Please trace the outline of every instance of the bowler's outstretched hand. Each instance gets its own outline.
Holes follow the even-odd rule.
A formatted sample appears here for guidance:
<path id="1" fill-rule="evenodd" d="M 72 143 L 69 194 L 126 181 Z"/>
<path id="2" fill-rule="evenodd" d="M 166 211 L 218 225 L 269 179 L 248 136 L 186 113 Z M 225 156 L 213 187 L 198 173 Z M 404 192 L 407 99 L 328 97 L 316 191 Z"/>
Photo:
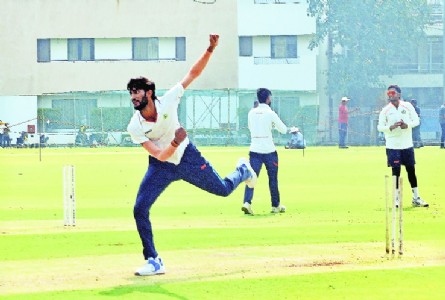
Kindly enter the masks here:
<path id="1" fill-rule="evenodd" d="M 218 44 L 219 39 L 219 35 L 217 34 L 210 34 L 210 39 L 209 37 L 210 45 L 211 47 L 215 48 Z"/>

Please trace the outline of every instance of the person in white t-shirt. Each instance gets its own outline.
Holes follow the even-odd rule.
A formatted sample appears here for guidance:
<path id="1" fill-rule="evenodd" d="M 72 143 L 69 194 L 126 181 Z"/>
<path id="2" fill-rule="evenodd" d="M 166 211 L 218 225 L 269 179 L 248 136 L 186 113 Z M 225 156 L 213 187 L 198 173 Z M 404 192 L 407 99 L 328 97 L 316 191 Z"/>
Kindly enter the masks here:
<path id="1" fill-rule="evenodd" d="M 249 186 L 254 187 L 256 180 L 256 176 L 247 159 L 240 159 L 235 170 L 225 178 L 221 178 L 211 165 L 201 154 L 188 138 L 186 130 L 180 125 L 178 118 L 178 106 L 185 89 L 199 76 L 204 69 L 218 43 L 219 36 L 211 33 L 209 47 L 195 63 L 190 70 L 181 81 L 159 98 L 155 95 L 155 83 L 144 77 L 134 78 L 129 81 L 127 85 L 135 111 L 127 129 L 134 143 L 139 143 L 149 154 L 149 164 L 148 169 L 140 185 L 134 208 L 134 216 L 143 247 L 143 253 L 146 263 L 134 273 L 139 276 L 165 274 L 165 267 L 155 248 L 151 223 L 149 219 L 149 212 L 153 204 L 164 190 L 174 181 L 183 180 L 210 193 L 225 197 L 232 193 L 240 183 L 245 182 Z"/>
<path id="2" fill-rule="evenodd" d="M 257 98 L 260 104 L 255 108 L 251 109 L 248 114 L 248 126 L 251 136 L 251 140 L 249 156 L 250 164 L 258 177 L 263 164 L 265 165 L 269 179 L 269 187 L 271 198 L 271 202 L 272 206 L 271 213 L 282 213 L 286 210 L 285 206 L 280 203 L 280 198 L 278 186 L 278 156 L 271 131 L 275 129 L 284 135 L 288 131 L 287 127 L 270 107 L 272 100 L 272 92 L 266 88 L 259 88 L 257 91 Z M 253 187 L 246 186 L 244 196 L 244 200 L 242 210 L 245 214 L 253 215 L 252 202 L 254 191 Z"/>
<path id="3" fill-rule="evenodd" d="M 390 85 L 387 90 L 389 103 L 382 109 L 379 115 L 378 127 L 378 131 L 383 132 L 385 136 L 386 145 L 387 163 L 392 169 L 392 175 L 397 177 L 397 182 L 395 198 L 397 208 L 399 204 L 399 195 L 400 193 L 398 184 L 401 171 L 401 165 L 405 165 L 413 195 L 411 204 L 415 207 L 429 207 L 428 203 L 421 199 L 419 195 L 417 179 L 415 171 L 415 160 L 412 136 L 412 128 L 419 125 L 419 118 L 412 104 L 401 99 L 401 90 L 399 86 L 395 85 Z"/>

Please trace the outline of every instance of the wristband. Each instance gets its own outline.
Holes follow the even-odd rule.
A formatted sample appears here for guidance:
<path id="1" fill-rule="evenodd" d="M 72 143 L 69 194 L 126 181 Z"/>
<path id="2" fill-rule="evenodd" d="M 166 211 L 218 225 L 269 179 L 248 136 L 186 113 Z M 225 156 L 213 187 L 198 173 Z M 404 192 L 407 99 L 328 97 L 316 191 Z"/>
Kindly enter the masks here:
<path id="1" fill-rule="evenodd" d="M 179 146 L 179 142 L 178 144 L 175 140 L 172 140 L 171 143 L 172 146 L 176 148 L 177 147 Z"/>
<path id="2" fill-rule="evenodd" d="M 207 48 L 207 52 L 208 52 L 212 53 L 214 49 L 214 47 L 210 46 Z"/>

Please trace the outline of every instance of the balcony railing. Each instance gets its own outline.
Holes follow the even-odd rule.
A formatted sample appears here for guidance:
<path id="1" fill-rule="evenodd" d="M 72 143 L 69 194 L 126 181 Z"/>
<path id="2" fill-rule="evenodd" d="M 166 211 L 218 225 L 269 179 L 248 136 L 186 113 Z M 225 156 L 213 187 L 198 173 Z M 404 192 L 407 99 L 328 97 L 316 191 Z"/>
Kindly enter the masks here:
<path id="1" fill-rule="evenodd" d="M 298 64 L 300 63 L 300 59 L 299 57 L 295 58 L 281 58 L 263 57 L 254 57 L 254 64 L 258 65 L 271 64 Z"/>
<path id="2" fill-rule="evenodd" d="M 298 4 L 302 1 L 294 0 L 254 0 L 254 3 L 257 4 Z"/>
<path id="3" fill-rule="evenodd" d="M 443 73 L 443 63 L 426 63 L 422 64 L 416 63 L 393 63 L 389 65 L 392 67 L 395 74 L 439 74 Z"/>

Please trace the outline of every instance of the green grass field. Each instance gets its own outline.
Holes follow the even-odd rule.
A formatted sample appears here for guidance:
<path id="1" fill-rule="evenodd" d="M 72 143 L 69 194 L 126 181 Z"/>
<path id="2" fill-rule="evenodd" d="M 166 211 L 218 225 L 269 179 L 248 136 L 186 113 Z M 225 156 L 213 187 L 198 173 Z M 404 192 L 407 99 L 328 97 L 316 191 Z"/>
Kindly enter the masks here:
<path id="1" fill-rule="evenodd" d="M 142 148 L 42 149 L 41 162 L 38 149 L 0 149 L 0 240 L 0 299 L 295 299 L 443 299 L 445 292 L 445 199 L 445 151 L 433 146 L 416 150 L 416 168 L 421 196 L 430 203 L 430 208 L 412 208 L 409 184 L 404 168 L 404 226 L 405 252 L 402 258 L 385 256 L 384 174 L 390 175 L 383 147 L 355 147 L 345 150 L 334 147 L 307 148 L 304 153 L 300 150 L 279 150 L 280 165 L 279 182 L 282 203 L 287 206 L 287 213 L 270 215 L 270 199 L 265 168 L 260 175 L 253 201 L 254 216 L 245 216 L 241 211 L 244 185 L 227 198 L 214 196 L 183 182 L 173 183 L 160 197 L 151 211 L 157 249 L 165 262 L 167 274 L 153 277 L 135 277 L 132 272 L 144 262 L 132 213 L 135 195 L 141 179 L 147 167 L 147 155 Z M 69 163 L 76 166 L 77 227 L 63 227 L 63 201 L 62 168 Z M 223 177 L 232 171 L 239 157 L 248 155 L 248 147 L 234 148 L 201 148 L 202 152 Z"/>

